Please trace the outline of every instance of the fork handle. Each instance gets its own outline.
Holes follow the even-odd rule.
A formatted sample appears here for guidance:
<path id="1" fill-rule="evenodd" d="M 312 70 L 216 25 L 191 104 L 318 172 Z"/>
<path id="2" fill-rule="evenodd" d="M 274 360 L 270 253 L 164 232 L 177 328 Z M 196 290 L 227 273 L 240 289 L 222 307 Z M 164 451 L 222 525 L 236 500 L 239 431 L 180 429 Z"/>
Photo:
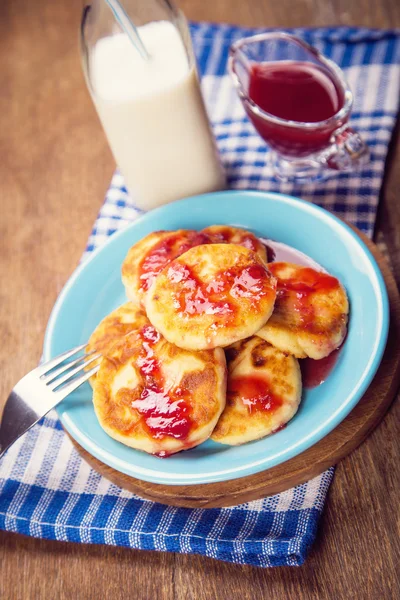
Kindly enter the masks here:
<path id="1" fill-rule="evenodd" d="M 38 422 L 43 415 L 36 412 L 22 399 L 20 395 L 13 390 L 10 394 L 5 405 L 1 421 L 0 434 L 0 459 L 7 449 L 22 435 L 36 423 Z"/>

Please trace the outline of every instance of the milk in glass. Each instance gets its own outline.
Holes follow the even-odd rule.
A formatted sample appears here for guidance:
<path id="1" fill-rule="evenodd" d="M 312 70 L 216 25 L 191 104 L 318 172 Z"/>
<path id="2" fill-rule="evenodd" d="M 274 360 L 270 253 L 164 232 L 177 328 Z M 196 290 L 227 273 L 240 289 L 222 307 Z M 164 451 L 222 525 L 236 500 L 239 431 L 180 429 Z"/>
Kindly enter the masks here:
<path id="1" fill-rule="evenodd" d="M 221 189 L 225 183 L 224 175 L 217 153 L 200 89 L 195 67 L 190 64 L 181 36 L 173 24 L 167 21 L 157 21 L 138 27 L 139 34 L 150 56 L 149 60 L 143 59 L 126 34 L 120 33 L 99 39 L 92 50 L 90 65 L 91 92 L 111 149 L 124 177 L 128 189 L 137 205 L 146 210 L 191 195 Z"/>

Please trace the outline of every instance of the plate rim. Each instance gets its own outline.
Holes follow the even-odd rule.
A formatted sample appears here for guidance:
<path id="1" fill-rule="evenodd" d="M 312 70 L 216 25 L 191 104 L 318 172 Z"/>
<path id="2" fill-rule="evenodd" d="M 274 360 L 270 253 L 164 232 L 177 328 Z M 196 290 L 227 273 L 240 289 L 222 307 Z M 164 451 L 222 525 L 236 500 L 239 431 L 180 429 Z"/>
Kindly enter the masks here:
<path id="1" fill-rule="evenodd" d="M 75 282 L 97 256 L 106 251 L 110 244 L 118 244 L 118 239 L 128 231 L 164 212 L 168 213 L 171 207 L 181 204 L 186 204 L 195 199 L 202 201 L 215 196 L 238 196 L 249 195 L 291 205 L 301 205 L 304 211 L 316 214 L 317 218 L 333 223 L 348 235 L 359 245 L 366 256 L 376 279 L 372 283 L 377 301 L 380 325 L 380 336 L 377 336 L 369 361 L 356 386 L 346 398 L 346 403 L 341 406 L 318 426 L 287 449 L 274 454 L 276 460 L 264 468 L 261 466 L 268 461 L 268 456 L 235 468 L 214 472 L 210 476 L 202 475 L 163 472 L 130 464 L 131 470 L 124 468 L 126 461 L 94 444 L 65 416 L 60 414 L 60 410 L 56 407 L 57 414 L 69 434 L 86 450 L 101 461 L 125 475 L 164 485 L 198 485 L 241 478 L 270 468 L 291 459 L 320 441 L 341 423 L 357 404 L 369 386 L 379 367 L 386 345 L 389 327 L 389 303 L 387 291 L 383 276 L 374 257 L 364 242 L 346 222 L 325 209 L 306 200 L 287 194 L 257 190 L 226 190 L 188 197 L 160 207 L 141 215 L 125 227 L 111 235 L 106 241 L 77 266 L 63 287 L 53 307 L 47 325 L 44 340 L 43 353 L 44 361 L 52 358 L 51 345 L 57 320 L 65 299 Z M 285 459 L 280 460 L 282 453 Z M 301 446 L 301 452 L 296 451 Z"/>

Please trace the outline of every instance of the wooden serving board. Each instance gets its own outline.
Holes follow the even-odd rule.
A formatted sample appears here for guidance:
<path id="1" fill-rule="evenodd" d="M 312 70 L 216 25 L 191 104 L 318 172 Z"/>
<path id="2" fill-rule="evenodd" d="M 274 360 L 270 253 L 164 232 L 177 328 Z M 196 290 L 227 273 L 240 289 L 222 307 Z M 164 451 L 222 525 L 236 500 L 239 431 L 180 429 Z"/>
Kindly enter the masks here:
<path id="1" fill-rule="evenodd" d="M 311 479 L 339 461 L 361 444 L 364 440 L 380 422 L 397 392 L 400 375 L 400 352 L 398 340 L 400 339 L 400 300 L 397 286 L 386 260 L 374 244 L 359 231 L 355 230 L 373 254 L 382 272 L 388 292 L 390 304 L 390 327 L 388 341 L 382 362 L 373 381 L 365 394 L 354 409 L 340 425 L 318 443 L 299 455 L 277 466 L 257 474 L 223 482 L 205 484 L 170 486 L 151 483 L 130 477 L 111 468 L 92 456 L 71 438 L 73 443 L 81 455 L 93 468 L 119 487 L 126 489 L 144 498 L 166 504 L 185 507 L 217 507 L 230 506 L 254 500 L 281 492 Z"/>

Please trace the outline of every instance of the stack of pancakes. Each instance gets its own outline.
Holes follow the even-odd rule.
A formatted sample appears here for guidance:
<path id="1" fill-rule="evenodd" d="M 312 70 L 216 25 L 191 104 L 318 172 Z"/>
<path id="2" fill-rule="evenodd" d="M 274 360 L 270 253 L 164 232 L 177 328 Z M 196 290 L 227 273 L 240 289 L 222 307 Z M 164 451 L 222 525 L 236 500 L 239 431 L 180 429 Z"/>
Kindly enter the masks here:
<path id="1" fill-rule="evenodd" d="M 101 426 L 113 438 L 132 447 L 160 456 L 166 456 L 196 446 L 209 438 L 221 443 L 235 445 L 258 439 L 282 428 L 296 413 L 301 399 L 302 387 L 299 359 L 310 357 L 317 360 L 326 357 L 341 344 L 346 334 L 348 306 L 345 290 L 336 278 L 308 267 L 279 262 L 268 263 L 266 248 L 252 233 L 235 227 L 214 225 L 200 231 L 186 230 L 153 232 L 131 247 L 122 266 L 122 278 L 129 301 L 102 320 L 90 338 L 88 350 L 95 349 L 102 354 L 100 369 L 92 379 L 94 407 Z"/>

